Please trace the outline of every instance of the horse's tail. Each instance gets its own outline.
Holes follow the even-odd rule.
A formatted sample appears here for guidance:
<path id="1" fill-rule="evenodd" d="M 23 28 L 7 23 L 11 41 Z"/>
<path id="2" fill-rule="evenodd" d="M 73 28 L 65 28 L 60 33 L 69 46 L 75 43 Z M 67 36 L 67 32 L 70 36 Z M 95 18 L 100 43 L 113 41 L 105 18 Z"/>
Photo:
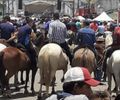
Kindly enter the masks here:
<path id="1" fill-rule="evenodd" d="M 86 67 L 87 56 L 88 48 L 89 47 L 86 47 L 83 52 L 82 61 L 82 66 Z"/>

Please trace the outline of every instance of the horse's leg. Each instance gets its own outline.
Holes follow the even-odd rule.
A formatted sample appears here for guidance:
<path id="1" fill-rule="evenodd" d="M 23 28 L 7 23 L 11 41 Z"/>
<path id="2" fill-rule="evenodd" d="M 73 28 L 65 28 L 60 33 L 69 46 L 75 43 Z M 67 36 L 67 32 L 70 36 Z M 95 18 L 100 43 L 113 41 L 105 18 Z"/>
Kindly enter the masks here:
<path id="1" fill-rule="evenodd" d="M 11 93 L 9 85 L 9 80 L 15 73 L 16 72 L 8 71 L 8 72 L 6 76 L 6 95 L 7 97 L 11 97 Z"/>
<path id="2" fill-rule="evenodd" d="M 107 75 L 108 75 L 108 90 L 110 93 L 111 95 L 111 87 L 112 75 L 109 71 Z"/>
<path id="3" fill-rule="evenodd" d="M 26 78 L 25 87 L 25 91 L 23 92 L 28 93 L 27 86 L 28 80 L 29 82 L 29 75 L 30 69 L 26 69 Z"/>
<path id="4" fill-rule="evenodd" d="M 21 71 L 21 77 L 20 75 L 21 84 L 24 84 L 25 83 L 23 79 L 23 75 L 24 71 Z"/>
<path id="5" fill-rule="evenodd" d="M 52 90 L 51 94 L 55 94 L 55 87 L 54 89 L 55 85 L 55 79 L 56 81 L 55 75 L 52 81 Z"/>
<path id="6" fill-rule="evenodd" d="M 117 82 L 115 78 L 115 75 L 113 73 L 113 77 L 115 84 L 115 86 L 113 90 L 111 91 L 115 92 L 118 91 L 118 87 L 119 83 L 117 86 Z M 119 76 L 119 75 L 118 74 L 118 76 Z"/>
<path id="7" fill-rule="evenodd" d="M 43 75 L 41 71 L 40 73 L 40 78 L 41 76 L 40 83 L 40 89 L 38 95 L 38 100 L 42 100 L 42 91 L 43 79 Z"/>
<path id="8" fill-rule="evenodd" d="M 37 71 L 37 67 L 36 66 L 33 70 L 32 68 L 32 78 L 31 83 L 32 81 L 31 86 L 31 90 L 33 94 L 35 93 L 34 89 L 34 85 L 35 77 Z"/>
<path id="9" fill-rule="evenodd" d="M 4 93 L 5 85 L 6 82 L 5 73 L 6 70 L 4 68 L 2 69 L 1 67 L 3 66 L 0 66 L 0 76 L 1 87 L 2 95 Z"/>
<path id="10" fill-rule="evenodd" d="M 63 70 L 63 76 L 61 80 L 62 83 L 64 80 L 64 74 L 66 73 L 67 69 L 67 68 Z"/>
<path id="11" fill-rule="evenodd" d="M 19 84 L 18 77 L 18 73 L 16 73 L 14 79 L 15 89 L 18 90 L 19 90 L 18 85 Z"/>

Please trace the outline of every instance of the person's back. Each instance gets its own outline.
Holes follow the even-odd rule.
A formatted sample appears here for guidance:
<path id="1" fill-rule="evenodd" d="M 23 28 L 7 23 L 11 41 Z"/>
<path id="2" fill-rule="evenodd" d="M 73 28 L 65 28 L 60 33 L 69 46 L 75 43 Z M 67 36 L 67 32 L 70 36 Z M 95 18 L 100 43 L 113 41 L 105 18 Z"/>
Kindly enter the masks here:
<path id="1" fill-rule="evenodd" d="M 5 16 L 4 21 L 4 22 L 0 24 L 1 38 L 4 39 L 9 40 L 7 39 L 11 38 L 11 36 L 14 32 L 15 31 L 14 27 L 10 21 L 10 17 L 9 16 Z"/>
<path id="2" fill-rule="evenodd" d="M 81 35 L 81 39 L 80 44 L 82 45 L 86 45 L 94 47 L 95 39 L 95 34 L 93 30 L 88 27 L 86 27 L 82 29 L 78 32 L 81 33 L 82 37 Z"/>
<path id="3" fill-rule="evenodd" d="M 25 26 L 20 27 L 18 33 L 18 43 L 20 43 L 24 45 L 28 45 L 29 43 L 27 42 L 30 42 L 30 36 L 29 36 L 31 33 L 31 28 L 27 25 L 23 25 Z"/>
<path id="4" fill-rule="evenodd" d="M 66 31 L 67 31 L 66 27 L 64 23 L 60 22 L 60 20 L 56 20 L 52 22 L 51 22 L 49 26 L 49 31 L 50 33 L 52 27 L 52 41 L 55 42 L 60 43 L 64 43 L 65 42 L 66 34 L 67 36 Z"/>

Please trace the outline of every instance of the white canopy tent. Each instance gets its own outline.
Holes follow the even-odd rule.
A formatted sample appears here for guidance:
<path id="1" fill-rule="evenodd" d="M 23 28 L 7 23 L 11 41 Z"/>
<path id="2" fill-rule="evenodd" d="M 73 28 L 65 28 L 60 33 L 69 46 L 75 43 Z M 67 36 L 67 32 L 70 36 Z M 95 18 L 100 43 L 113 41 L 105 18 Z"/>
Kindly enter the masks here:
<path id="1" fill-rule="evenodd" d="M 93 20 L 98 21 L 113 21 L 113 19 L 109 17 L 106 13 L 107 12 L 102 12 L 99 16 L 93 19 Z"/>

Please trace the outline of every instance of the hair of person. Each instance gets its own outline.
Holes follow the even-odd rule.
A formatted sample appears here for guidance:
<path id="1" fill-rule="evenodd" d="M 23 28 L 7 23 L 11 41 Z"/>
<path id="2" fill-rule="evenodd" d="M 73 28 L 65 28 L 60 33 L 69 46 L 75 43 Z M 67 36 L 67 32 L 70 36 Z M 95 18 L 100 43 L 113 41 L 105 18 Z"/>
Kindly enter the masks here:
<path id="1" fill-rule="evenodd" d="M 89 26 L 90 25 L 90 21 L 86 20 L 83 22 L 84 26 Z"/>
<path id="2" fill-rule="evenodd" d="M 115 99 L 116 100 L 120 100 L 120 94 L 118 94 Z"/>
<path id="3" fill-rule="evenodd" d="M 4 19 L 4 21 L 10 21 L 10 17 L 8 16 L 6 16 L 2 19 Z"/>
<path id="4" fill-rule="evenodd" d="M 75 81 L 77 82 L 67 82 L 63 84 L 63 91 L 68 93 L 72 93 L 74 86 L 76 85 L 81 88 L 85 85 L 85 83 L 80 81 Z"/>
<path id="5" fill-rule="evenodd" d="M 59 12 L 55 12 L 53 15 L 54 20 L 55 19 L 59 19 Z"/>
<path id="6" fill-rule="evenodd" d="M 26 20 L 26 21 L 28 24 L 32 22 L 33 22 L 33 20 L 29 18 L 29 19 Z"/>

